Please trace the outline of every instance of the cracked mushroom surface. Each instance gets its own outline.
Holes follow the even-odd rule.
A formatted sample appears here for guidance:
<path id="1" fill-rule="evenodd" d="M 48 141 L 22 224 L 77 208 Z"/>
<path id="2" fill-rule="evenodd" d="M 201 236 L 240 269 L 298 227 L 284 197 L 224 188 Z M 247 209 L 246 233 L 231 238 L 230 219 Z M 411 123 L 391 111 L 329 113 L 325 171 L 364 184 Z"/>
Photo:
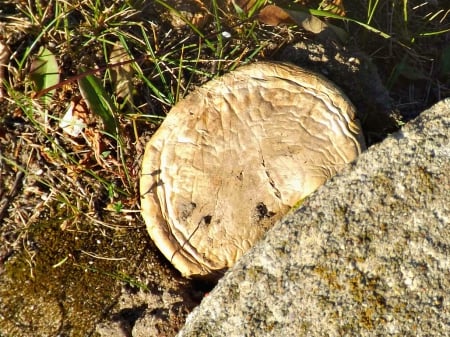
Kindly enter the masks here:
<path id="1" fill-rule="evenodd" d="M 140 187 L 142 213 L 150 236 L 168 260 L 186 277 L 218 278 L 294 205 L 306 197 L 360 154 L 366 148 L 354 107 L 346 96 L 332 83 L 321 76 L 291 64 L 258 62 L 241 67 L 198 88 L 176 104 L 147 145 L 143 159 Z"/>

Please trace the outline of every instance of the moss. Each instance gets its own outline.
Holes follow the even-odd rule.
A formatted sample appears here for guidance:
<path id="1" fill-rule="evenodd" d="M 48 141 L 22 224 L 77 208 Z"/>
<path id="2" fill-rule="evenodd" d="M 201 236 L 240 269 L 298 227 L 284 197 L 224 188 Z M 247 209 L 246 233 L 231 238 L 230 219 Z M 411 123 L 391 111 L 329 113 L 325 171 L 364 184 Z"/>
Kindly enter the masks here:
<path id="1" fill-rule="evenodd" d="M 115 294 L 118 294 L 125 275 L 132 275 L 140 255 L 136 250 L 144 251 L 143 245 L 138 244 L 124 248 L 120 235 L 113 229 L 99 228 L 91 224 L 82 225 L 78 231 L 61 231 L 59 221 L 46 219 L 29 229 L 25 250 L 17 253 L 5 263 L 0 285 L 1 309 L 7 313 L 2 321 L 9 331 L 14 331 L 13 324 L 41 324 L 39 333 L 45 332 L 49 335 L 66 331 L 75 331 L 81 335 L 89 335 L 94 325 L 106 314 L 105 310 L 115 304 Z M 95 256 L 108 257 L 117 257 L 118 251 L 124 252 L 130 260 L 105 259 L 95 258 Z M 41 313 L 44 319 L 50 318 L 50 313 L 54 313 L 53 322 L 56 326 L 43 327 Z M 143 241 L 135 238 L 138 243 Z M 33 307 L 39 309 L 29 310 Z"/>

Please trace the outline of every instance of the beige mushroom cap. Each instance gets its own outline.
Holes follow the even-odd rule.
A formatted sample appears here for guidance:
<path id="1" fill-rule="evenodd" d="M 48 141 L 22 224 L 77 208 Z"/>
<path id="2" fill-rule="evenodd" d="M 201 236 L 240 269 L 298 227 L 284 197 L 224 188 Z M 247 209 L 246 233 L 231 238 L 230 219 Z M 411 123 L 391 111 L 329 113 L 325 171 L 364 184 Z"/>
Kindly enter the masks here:
<path id="1" fill-rule="evenodd" d="M 361 129 L 353 106 L 345 95 L 333 84 L 319 75 L 289 64 L 258 62 L 238 69 L 208 83 L 197 89 L 175 105 L 145 148 L 140 185 L 142 214 L 151 237 L 161 251 L 185 277 L 215 277 L 232 265 L 279 219 L 295 204 L 306 197 L 358 156 L 365 147 Z"/>

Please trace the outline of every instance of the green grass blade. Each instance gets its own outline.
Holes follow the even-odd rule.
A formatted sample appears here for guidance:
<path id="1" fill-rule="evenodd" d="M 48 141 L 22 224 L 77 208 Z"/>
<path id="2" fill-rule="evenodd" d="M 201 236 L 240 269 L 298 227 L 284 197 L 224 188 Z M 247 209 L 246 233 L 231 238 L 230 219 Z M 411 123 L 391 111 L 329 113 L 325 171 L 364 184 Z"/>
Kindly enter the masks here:
<path id="1" fill-rule="evenodd" d="M 118 138 L 118 133 L 117 124 L 115 116 L 115 109 L 111 99 L 106 92 L 100 80 L 93 75 L 88 75 L 79 79 L 78 82 L 81 94 L 91 111 L 99 116 L 103 121 L 106 133 L 107 133 L 114 138 Z"/>
<path id="2" fill-rule="evenodd" d="M 424 37 L 426 37 L 438 35 L 445 34 L 450 32 L 450 28 L 448 29 L 446 29 L 438 31 L 430 32 L 420 33 L 419 36 Z"/>
<path id="3" fill-rule="evenodd" d="M 55 56 L 52 52 L 45 48 L 41 48 L 36 59 L 32 63 L 30 73 L 30 78 L 34 85 L 36 93 L 46 89 L 58 84 L 60 80 L 59 67 Z M 55 90 L 52 90 L 42 97 L 42 101 L 45 107 L 51 102 Z"/>
<path id="4" fill-rule="evenodd" d="M 370 31 L 384 38 L 388 39 L 392 38 L 392 36 L 380 30 L 373 27 L 368 24 L 361 22 L 357 20 L 346 17 L 344 17 L 325 11 L 310 9 L 309 11 L 311 15 L 317 16 L 320 17 L 326 17 L 335 19 L 345 21 L 351 22 L 361 26 Z"/>

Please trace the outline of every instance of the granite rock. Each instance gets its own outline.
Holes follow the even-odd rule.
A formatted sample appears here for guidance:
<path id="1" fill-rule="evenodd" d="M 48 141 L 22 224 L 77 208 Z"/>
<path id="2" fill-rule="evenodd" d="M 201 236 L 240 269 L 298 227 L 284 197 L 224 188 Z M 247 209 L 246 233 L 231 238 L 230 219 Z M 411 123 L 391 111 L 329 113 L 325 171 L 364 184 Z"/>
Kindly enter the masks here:
<path id="1" fill-rule="evenodd" d="M 450 330 L 450 208 L 450 98 L 437 104 L 379 144 L 374 145 L 342 173 L 332 179 L 306 200 L 301 207 L 289 214 L 272 228 L 219 282 L 216 287 L 188 317 L 186 324 L 177 336 L 375 336 L 445 336 Z"/>

